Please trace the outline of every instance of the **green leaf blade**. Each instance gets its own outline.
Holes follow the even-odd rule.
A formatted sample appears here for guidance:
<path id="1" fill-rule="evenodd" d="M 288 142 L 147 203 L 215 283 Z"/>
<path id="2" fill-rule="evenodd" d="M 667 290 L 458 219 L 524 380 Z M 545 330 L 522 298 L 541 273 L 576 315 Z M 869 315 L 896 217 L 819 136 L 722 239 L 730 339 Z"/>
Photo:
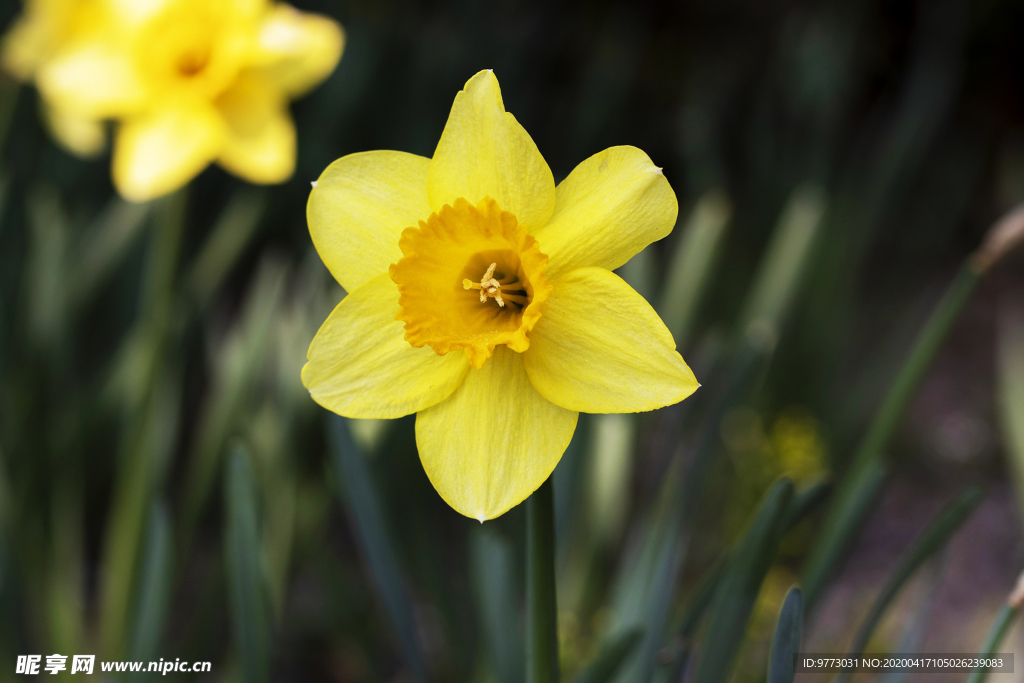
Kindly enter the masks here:
<path id="1" fill-rule="evenodd" d="M 339 482 L 345 493 L 345 502 L 358 538 L 367 567 L 397 634 L 406 661 L 416 678 L 423 683 L 428 680 L 425 664 L 418 645 L 411 601 L 404 582 L 394 541 L 386 523 L 376 486 L 367 467 L 364 456 L 359 452 L 352 438 L 346 419 L 339 416 L 331 416 L 329 424 L 329 438 L 332 463 Z"/>
<path id="2" fill-rule="evenodd" d="M 225 541 L 225 558 L 235 641 L 241 663 L 243 682 L 248 683 L 265 683 L 269 679 L 271 632 L 269 618 L 269 606 L 262 566 L 259 531 L 257 490 L 248 452 L 243 447 L 235 445 L 229 454 L 225 484 L 226 518 Z"/>
<path id="3" fill-rule="evenodd" d="M 788 591 L 781 608 L 771 643 L 767 676 L 767 683 L 792 683 L 795 676 L 795 656 L 799 651 L 802 637 L 803 615 L 803 595 L 800 587 L 794 586 Z"/>
<path id="4" fill-rule="evenodd" d="M 633 653 L 643 640 L 643 629 L 637 628 L 626 631 L 615 638 L 606 645 L 592 663 L 573 679 L 573 683 L 608 683 L 616 676 L 627 659 Z"/>
<path id="5" fill-rule="evenodd" d="M 848 654 L 852 658 L 859 657 L 863 652 L 876 628 L 881 621 L 890 605 L 907 582 L 924 563 L 936 552 L 942 548 L 975 510 L 982 497 L 980 487 L 972 487 L 945 506 L 912 546 L 887 580 L 882 590 L 870 608 L 856 635 Z M 837 675 L 837 681 L 842 682 L 848 680 L 851 674 L 847 671 Z"/>
<path id="6" fill-rule="evenodd" d="M 794 490 L 792 481 L 783 477 L 769 490 L 755 514 L 718 587 L 711 606 L 711 613 L 704 641 L 704 647 L 695 678 L 696 683 L 718 683 L 727 679 L 743 638 L 744 632 L 762 583 L 774 559 L 783 535 Z"/>

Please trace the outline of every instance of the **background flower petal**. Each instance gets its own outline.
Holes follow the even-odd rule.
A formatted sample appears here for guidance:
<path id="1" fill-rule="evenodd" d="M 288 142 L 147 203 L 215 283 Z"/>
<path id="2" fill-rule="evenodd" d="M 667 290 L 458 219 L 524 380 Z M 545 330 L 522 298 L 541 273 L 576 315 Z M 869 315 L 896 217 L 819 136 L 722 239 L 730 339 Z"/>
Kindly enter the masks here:
<path id="1" fill-rule="evenodd" d="M 292 97 L 303 94 L 329 76 L 337 64 L 343 52 L 345 41 L 344 31 L 338 23 L 325 16 L 301 12 L 287 4 L 278 4 L 263 20 L 258 33 L 254 60 L 264 74 Z"/>
<path id="2" fill-rule="evenodd" d="M 335 161 L 321 175 L 310 194 L 307 206 L 307 220 L 313 242 L 321 258 L 336 280 L 348 291 L 352 291 L 371 278 L 387 272 L 389 265 L 402 257 L 399 242 L 401 231 L 427 218 L 431 212 L 427 199 L 426 189 L 430 160 L 416 155 L 393 151 L 374 151 L 349 155 Z"/>
<path id="3" fill-rule="evenodd" d="M 212 104 L 199 100 L 166 101 L 146 115 L 130 119 L 120 125 L 116 138 L 113 163 L 113 178 L 119 192 L 127 199 L 138 202 L 146 201 L 171 192 L 183 186 L 218 156 L 224 144 L 224 120 Z"/>
<path id="4" fill-rule="evenodd" d="M 37 78 L 37 85 L 49 104 L 57 108 L 74 111 L 81 116 L 92 118 L 112 118 L 138 110 L 147 97 L 145 84 L 137 72 L 128 51 L 121 48 L 118 42 L 98 38 L 78 45 L 60 54 L 43 66 Z"/>
<path id="5" fill-rule="evenodd" d="M 451 398 L 417 414 L 416 438 L 423 466 L 433 486 L 448 504 L 462 514 L 481 521 L 497 517 L 524 500 L 545 481 L 554 469 L 572 438 L 579 414 L 555 405 L 536 392 L 526 374 L 522 355 L 499 345 L 491 358 L 481 369 L 471 371 Z"/>
<path id="6" fill-rule="evenodd" d="M 429 348 L 415 348 L 404 340 L 404 325 L 394 317 L 398 309 L 398 289 L 387 274 L 372 279 L 342 300 L 321 327 L 310 345 L 301 379 L 314 400 L 323 407 L 349 418 L 396 418 L 419 411 L 447 398 L 460 385 L 469 367 L 464 353 L 450 353 L 441 357 Z"/>
<path id="7" fill-rule="evenodd" d="M 175 5 L 175 0 L 100 0 L 98 4 L 107 10 L 109 16 L 122 30 L 135 31 L 149 23 Z"/>
<path id="8" fill-rule="evenodd" d="M 454 205 L 456 199 L 462 197 L 475 205 L 487 195 L 495 199 L 503 210 L 514 213 L 518 221 L 532 232 L 546 223 L 555 207 L 555 188 L 552 173 L 533 140 L 513 116 L 505 111 L 498 82 L 492 71 L 484 70 L 472 77 L 457 95 L 431 163 L 428 189 L 431 207 L 436 211 L 444 204 Z"/>
<path id="9" fill-rule="evenodd" d="M 557 188 L 557 200 L 554 212 L 549 222 L 534 233 L 543 252 L 550 257 L 549 273 L 553 276 L 583 267 L 595 266 L 612 270 L 616 269 L 649 244 L 668 235 L 675 224 L 678 212 L 678 205 L 674 192 L 661 171 L 644 152 L 634 147 L 622 146 L 607 149 L 581 162 Z"/>
<path id="10" fill-rule="evenodd" d="M 547 399 L 568 409 L 591 413 L 614 413 L 646 411 L 677 403 L 693 393 L 699 386 L 693 374 L 677 351 L 671 334 L 652 307 L 621 278 L 602 268 L 583 268 L 555 280 L 553 290 L 545 305 L 543 315 L 532 332 L 530 349 L 524 354 L 526 370 L 533 385 Z"/>
<path id="11" fill-rule="evenodd" d="M 217 106 L 226 122 L 226 134 L 224 146 L 218 161 L 228 171 L 251 182 L 263 184 L 278 183 L 286 180 L 294 173 L 296 154 L 296 131 L 286 102 L 277 89 L 254 73 L 242 77 L 218 99 Z"/>
<path id="12" fill-rule="evenodd" d="M 75 11 L 79 7 L 71 0 L 34 0 L 24 3 L 22 14 L 14 21 L 0 42 L 0 62 L 5 70 L 18 79 L 26 80 L 32 77 L 37 69 L 65 39 L 74 23 Z"/>
<path id="13" fill-rule="evenodd" d="M 93 157 L 99 155 L 105 148 L 107 139 L 106 128 L 103 121 L 79 116 L 73 112 L 66 110 L 55 109 L 44 104 L 42 108 L 43 116 L 48 129 L 57 141 L 67 150 L 81 157 Z"/>

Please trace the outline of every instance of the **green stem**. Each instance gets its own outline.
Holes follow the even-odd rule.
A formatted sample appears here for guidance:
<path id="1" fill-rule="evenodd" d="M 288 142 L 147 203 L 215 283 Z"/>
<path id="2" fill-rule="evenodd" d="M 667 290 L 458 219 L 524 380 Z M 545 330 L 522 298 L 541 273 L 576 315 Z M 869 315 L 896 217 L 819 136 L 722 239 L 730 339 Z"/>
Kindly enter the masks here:
<path id="1" fill-rule="evenodd" d="M 808 606 L 813 605 L 836 564 L 871 508 L 870 503 L 880 489 L 884 473 L 882 454 L 937 353 L 981 280 L 983 271 L 970 259 L 962 268 L 931 315 L 874 418 L 854 457 L 847 475 L 843 478 L 806 567 L 803 583 Z"/>
<path id="2" fill-rule="evenodd" d="M 557 683 L 559 678 L 555 565 L 554 509 L 552 484 L 549 478 L 527 501 L 527 600 L 526 617 L 527 639 L 527 683 Z"/>
<path id="3" fill-rule="evenodd" d="M 141 405 L 132 405 L 128 412 L 128 429 L 121 447 L 119 475 L 116 485 L 105 538 L 104 559 L 105 577 L 101 594 L 100 649 L 108 658 L 118 658 L 123 652 L 140 546 L 153 485 L 155 459 L 154 440 L 159 431 L 160 384 L 172 309 L 174 285 L 185 215 L 185 190 L 160 200 L 150 246 L 143 290 L 140 326 L 148 344 L 146 355 L 147 366 L 138 381 L 145 383 Z"/>
<path id="4" fill-rule="evenodd" d="M 1019 612 L 1019 607 L 1007 602 L 998 614 L 982 648 L 980 658 L 989 658 L 995 654 Z M 966 679 L 966 683 L 984 683 L 989 673 L 989 668 L 975 668 Z"/>
<path id="5" fill-rule="evenodd" d="M 847 657 L 856 660 L 863 654 L 872 636 L 891 605 L 905 585 L 922 565 L 937 553 L 962 526 L 974 511 L 981 500 L 981 489 L 973 487 L 946 506 L 916 541 L 887 580 L 881 592 L 876 598 L 857 632 Z M 846 670 L 839 673 L 835 679 L 836 683 L 848 683 L 853 671 Z"/>

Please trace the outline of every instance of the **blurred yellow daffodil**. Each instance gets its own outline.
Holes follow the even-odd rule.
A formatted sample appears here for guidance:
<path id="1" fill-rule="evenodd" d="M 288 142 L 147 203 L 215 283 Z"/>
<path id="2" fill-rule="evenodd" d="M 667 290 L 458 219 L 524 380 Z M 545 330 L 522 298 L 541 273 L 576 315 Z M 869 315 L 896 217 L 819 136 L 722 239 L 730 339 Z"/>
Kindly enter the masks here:
<path id="1" fill-rule="evenodd" d="M 307 216 L 313 242 L 328 269 L 349 293 L 326 320 L 310 346 L 301 378 L 317 403 L 350 418 L 395 418 L 417 412 L 416 437 L 422 463 L 437 492 L 458 512 L 481 521 L 499 516 L 528 497 L 551 473 L 571 440 L 579 412 L 608 413 L 647 411 L 679 402 L 699 387 L 655 310 L 612 270 L 670 232 L 678 215 L 677 199 L 663 174 L 640 149 L 612 147 L 585 160 L 558 186 L 532 139 L 504 106 L 495 74 L 482 70 L 459 91 L 432 159 L 391 150 L 351 154 L 332 163 L 317 181 L 308 201 Z"/>
<path id="2" fill-rule="evenodd" d="M 113 178 L 118 191 L 129 200 L 146 201 L 179 189 L 212 162 L 249 181 L 260 184 L 282 182 L 292 174 L 295 162 L 295 132 L 287 102 L 316 85 L 334 70 L 343 49 L 344 35 L 339 25 L 329 18 L 303 13 L 286 4 L 275 4 L 267 0 L 30 0 L 23 15 L 4 41 L 3 65 L 16 76 L 34 80 L 44 99 L 49 125 L 59 139 L 73 151 L 84 154 L 102 145 L 102 121 L 116 121 Z"/>
<path id="3" fill-rule="evenodd" d="M 41 66 L 75 35 L 85 29 L 96 13 L 90 11 L 94 3 L 81 0 L 28 0 L 21 15 L 4 38 L 0 58 L 4 69 L 19 80 L 28 81 L 34 79 Z M 107 141 L 103 121 L 84 116 L 71 110 L 59 110 L 44 102 L 42 106 L 43 119 L 56 139 L 69 151 L 83 157 L 94 156 L 102 151 Z"/>

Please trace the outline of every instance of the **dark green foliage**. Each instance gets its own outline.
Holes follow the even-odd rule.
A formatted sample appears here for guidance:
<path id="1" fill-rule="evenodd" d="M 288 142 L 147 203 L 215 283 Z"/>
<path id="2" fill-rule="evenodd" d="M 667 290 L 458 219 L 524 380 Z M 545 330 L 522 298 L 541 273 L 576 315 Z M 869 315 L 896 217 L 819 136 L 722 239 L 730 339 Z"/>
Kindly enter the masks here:
<path id="1" fill-rule="evenodd" d="M 140 207 L 116 198 L 109 181 L 110 153 L 93 160 L 74 159 L 50 141 L 35 90 L 0 78 L 0 662 L 28 652 L 87 653 L 108 659 L 212 661 L 214 678 L 266 681 L 521 683 L 538 675 L 583 683 L 720 683 L 791 683 L 790 652 L 812 637 L 837 584 L 865 580 L 861 559 L 907 542 L 902 530 L 926 527 L 918 512 L 978 481 L 989 485 L 996 513 L 1010 496 L 999 433 L 990 422 L 992 347 L 1024 284 L 1017 260 L 983 280 L 972 257 L 988 225 L 1024 195 L 1024 79 L 1020 70 L 1024 9 L 1010 1 L 781 2 L 420 3 L 404 0 L 294 1 L 343 21 L 348 41 L 340 67 L 323 85 L 293 105 L 299 154 L 295 176 L 281 185 L 255 188 L 213 166 L 177 195 Z M 507 108 L 533 137 L 558 182 L 589 156 L 611 145 L 633 144 L 649 154 L 676 191 L 680 209 L 676 230 L 618 271 L 660 312 L 703 387 L 682 405 L 622 418 L 616 462 L 599 460 L 601 416 L 585 416 L 555 476 L 553 510 L 532 501 L 483 526 L 452 511 L 433 490 L 417 457 L 413 418 L 368 424 L 333 416 L 312 402 L 299 377 L 309 341 L 343 296 L 312 247 L 304 215 L 310 182 L 342 155 L 380 148 L 431 156 L 456 91 L 482 68 L 495 69 Z M 979 502 L 973 489 L 943 511 L 886 579 L 857 594 L 867 618 L 824 645 L 860 651 L 885 620 L 907 624 L 896 597 L 928 563 L 963 551 L 950 540 Z M 978 588 L 975 619 L 996 619 L 984 649 L 998 649 L 1018 610 L 980 614 L 1010 589 L 1011 552 L 987 557 L 994 585 Z M 939 600 L 923 628 L 930 638 L 951 628 Z M 807 429 L 787 442 L 777 428 L 794 409 Z M 14 18 L 24 3 L 0 0 L 0 22 Z M 975 440 L 931 433 L 967 423 Z M 1001 397 L 1004 420 L 1016 425 L 1020 407 Z"/>
<path id="2" fill-rule="evenodd" d="M 803 623 L 803 594 L 799 587 L 794 586 L 788 592 L 780 610 L 777 622 L 771 643 L 768 662 L 767 683 L 792 683 L 795 675 L 795 656 L 800 651 Z"/>

